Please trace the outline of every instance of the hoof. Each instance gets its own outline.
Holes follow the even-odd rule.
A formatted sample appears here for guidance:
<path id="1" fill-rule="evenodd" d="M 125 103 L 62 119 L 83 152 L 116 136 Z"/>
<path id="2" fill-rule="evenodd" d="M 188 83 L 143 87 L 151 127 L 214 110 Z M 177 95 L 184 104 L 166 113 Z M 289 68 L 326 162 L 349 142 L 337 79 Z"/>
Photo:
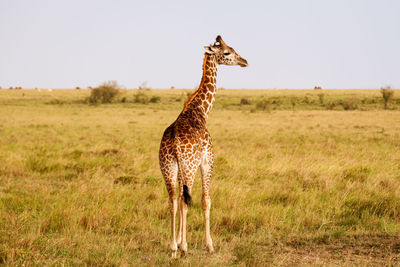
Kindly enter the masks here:
<path id="1" fill-rule="evenodd" d="M 174 242 L 172 242 L 170 246 L 171 252 L 171 258 L 176 258 L 177 256 L 178 247 L 176 243 Z"/>
<path id="2" fill-rule="evenodd" d="M 214 249 L 212 245 L 210 246 L 208 246 L 208 251 L 211 255 L 212 254 L 214 253 Z"/>
<path id="3" fill-rule="evenodd" d="M 175 259 L 176 257 L 177 259 L 177 251 L 172 251 L 171 254 L 171 258 Z"/>
<path id="4" fill-rule="evenodd" d="M 187 251 L 185 251 L 181 250 L 181 258 L 182 258 L 186 257 L 187 253 Z"/>
<path id="5" fill-rule="evenodd" d="M 187 243 L 183 243 L 179 244 L 178 248 L 181 252 L 181 253 L 183 256 L 187 254 L 187 252 L 188 248 Z"/>

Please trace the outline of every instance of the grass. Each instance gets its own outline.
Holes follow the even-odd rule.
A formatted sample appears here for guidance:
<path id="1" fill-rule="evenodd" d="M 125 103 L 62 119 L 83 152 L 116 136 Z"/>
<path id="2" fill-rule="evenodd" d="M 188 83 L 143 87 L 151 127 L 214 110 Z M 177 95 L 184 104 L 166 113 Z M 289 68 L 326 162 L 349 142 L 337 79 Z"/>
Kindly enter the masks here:
<path id="1" fill-rule="evenodd" d="M 194 202 L 188 213 L 188 231 L 189 255 L 176 261 L 169 258 L 169 216 L 167 194 L 158 166 L 158 145 L 164 129 L 176 119 L 189 90 L 154 90 L 141 92 L 139 97 L 158 101 L 138 101 L 137 91 L 122 91 L 112 104 L 89 105 L 84 102 L 89 95 L 89 90 L 20 91 L 0 90 L 0 265 L 10 266 L 77 265 L 143 266 L 160 265 L 239 265 L 360 265 L 399 265 L 400 243 L 400 141 L 400 102 L 396 93 L 385 111 L 380 90 L 326 90 L 315 92 L 311 90 L 224 90 L 217 93 L 216 105 L 209 118 L 208 127 L 213 137 L 215 152 L 215 169 L 211 185 L 212 204 L 211 227 L 216 253 L 209 256 L 205 250 L 201 199 L 200 177 L 196 178 L 193 194 Z M 346 110 L 340 103 L 357 98 L 357 108 Z M 256 106 L 262 99 L 268 102 L 267 108 Z M 324 106 L 325 103 L 335 103 L 333 108 Z"/>

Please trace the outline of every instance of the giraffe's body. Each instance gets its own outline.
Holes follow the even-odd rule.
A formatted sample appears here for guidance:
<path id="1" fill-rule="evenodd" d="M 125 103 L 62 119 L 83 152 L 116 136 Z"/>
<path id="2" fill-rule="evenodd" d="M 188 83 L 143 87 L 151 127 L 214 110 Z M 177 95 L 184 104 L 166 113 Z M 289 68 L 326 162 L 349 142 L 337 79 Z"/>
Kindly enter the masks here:
<path id="1" fill-rule="evenodd" d="M 210 231 L 210 226 L 209 217 L 211 202 L 209 191 L 210 180 L 213 167 L 213 156 L 211 138 L 206 126 L 206 120 L 215 100 L 217 65 L 222 64 L 247 66 L 247 61 L 242 58 L 231 48 L 226 45 L 219 35 L 217 38 L 218 45 L 207 46 L 203 64 L 203 73 L 201 83 L 199 87 L 188 99 L 185 103 L 184 108 L 176 120 L 165 131 L 162 138 L 159 153 L 160 166 L 166 185 L 170 200 L 171 224 L 172 240 L 171 244 L 172 256 L 175 257 L 177 252 L 178 246 L 183 252 L 187 252 L 186 231 L 186 216 L 190 199 L 190 194 L 194 181 L 195 174 L 199 166 L 201 167 L 203 192 L 202 197 L 202 206 L 204 211 L 206 244 L 210 252 L 214 251 Z M 179 208 L 179 219 L 178 234 L 175 233 L 175 218 Z M 177 179 L 179 188 L 179 198 L 176 194 L 176 183 Z"/>

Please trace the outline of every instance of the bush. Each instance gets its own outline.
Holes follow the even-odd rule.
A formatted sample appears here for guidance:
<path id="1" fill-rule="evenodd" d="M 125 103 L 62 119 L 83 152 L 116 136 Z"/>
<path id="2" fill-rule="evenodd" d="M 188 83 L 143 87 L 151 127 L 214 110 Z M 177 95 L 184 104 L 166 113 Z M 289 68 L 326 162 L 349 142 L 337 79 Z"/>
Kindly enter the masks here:
<path id="1" fill-rule="evenodd" d="M 324 105 L 324 94 L 322 93 L 320 94 L 318 94 L 319 100 L 321 105 Z"/>
<path id="2" fill-rule="evenodd" d="M 119 93 L 119 88 L 120 88 L 116 81 L 108 81 L 97 87 L 91 90 L 91 93 L 89 98 L 89 102 L 92 103 L 111 103 L 111 102 L 115 96 Z"/>
<path id="3" fill-rule="evenodd" d="M 246 98 L 241 98 L 240 103 L 242 105 L 250 105 L 251 104 L 250 100 L 249 100 Z"/>
<path id="4" fill-rule="evenodd" d="M 330 102 L 326 102 L 324 105 L 327 110 L 333 110 L 335 108 L 336 104 L 334 101 L 328 101 Z"/>
<path id="5" fill-rule="evenodd" d="M 290 102 L 292 106 L 292 110 L 294 110 L 297 103 L 297 98 L 295 97 L 291 97 L 290 100 Z"/>
<path id="6" fill-rule="evenodd" d="M 271 97 L 273 98 L 269 99 L 273 101 L 271 103 L 275 105 L 276 105 L 276 107 L 280 106 L 282 103 L 282 99 L 279 97 Z"/>
<path id="7" fill-rule="evenodd" d="M 384 88 L 381 88 L 381 91 L 382 97 L 384 101 L 384 108 L 387 109 L 388 104 L 390 100 L 393 96 L 394 95 L 394 91 L 392 90 L 390 86 L 388 86 Z"/>
<path id="8" fill-rule="evenodd" d="M 271 101 L 267 99 L 263 99 L 258 102 L 257 101 L 256 108 L 256 109 L 268 111 L 268 113 L 271 109 Z"/>
<path id="9" fill-rule="evenodd" d="M 59 99 L 54 99 L 46 103 L 47 104 L 59 105 L 63 105 L 64 103 L 65 102 Z"/>
<path id="10" fill-rule="evenodd" d="M 156 103 L 160 102 L 161 98 L 158 96 L 152 96 L 150 99 L 150 103 Z"/>
<path id="11" fill-rule="evenodd" d="M 144 104 L 148 104 L 150 100 L 149 99 L 149 98 L 145 93 L 139 92 L 135 95 L 134 100 L 134 102 L 137 103 Z"/>
<path id="12" fill-rule="evenodd" d="M 358 106 L 359 102 L 357 98 L 353 98 L 349 99 L 346 99 L 340 102 L 342 103 L 339 103 L 343 106 L 344 110 L 354 110 L 358 109 Z"/>

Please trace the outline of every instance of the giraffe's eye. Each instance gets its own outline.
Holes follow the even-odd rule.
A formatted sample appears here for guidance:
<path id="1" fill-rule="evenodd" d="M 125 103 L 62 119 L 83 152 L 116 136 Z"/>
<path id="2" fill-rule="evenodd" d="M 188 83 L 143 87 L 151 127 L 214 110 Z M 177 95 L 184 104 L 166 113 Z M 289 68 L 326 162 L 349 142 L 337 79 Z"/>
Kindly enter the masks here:
<path id="1" fill-rule="evenodd" d="M 225 57 L 226 56 L 230 55 L 230 52 L 224 52 Z"/>

